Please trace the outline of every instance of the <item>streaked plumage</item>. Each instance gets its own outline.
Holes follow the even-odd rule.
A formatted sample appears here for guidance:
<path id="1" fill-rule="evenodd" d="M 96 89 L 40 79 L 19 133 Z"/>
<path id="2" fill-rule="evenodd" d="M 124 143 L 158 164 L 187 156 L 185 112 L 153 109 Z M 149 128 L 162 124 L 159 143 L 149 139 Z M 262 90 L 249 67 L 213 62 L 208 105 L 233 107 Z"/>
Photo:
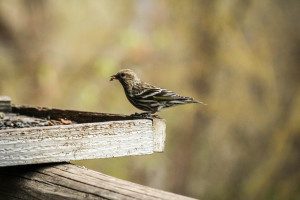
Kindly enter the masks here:
<path id="1" fill-rule="evenodd" d="M 203 102 L 197 101 L 190 97 L 181 96 L 171 91 L 164 89 L 159 88 L 142 81 L 138 77 L 132 70 L 128 69 L 123 69 L 116 74 L 111 77 L 111 81 L 115 79 L 119 80 L 123 87 L 127 98 L 130 102 L 133 105 L 137 108 L 141 110 L 149 112 L 151 115 L 165 108 L 171 107 L 173 106 L 186 104 L 191 103 L 197 103 L 204 104 Z"/>

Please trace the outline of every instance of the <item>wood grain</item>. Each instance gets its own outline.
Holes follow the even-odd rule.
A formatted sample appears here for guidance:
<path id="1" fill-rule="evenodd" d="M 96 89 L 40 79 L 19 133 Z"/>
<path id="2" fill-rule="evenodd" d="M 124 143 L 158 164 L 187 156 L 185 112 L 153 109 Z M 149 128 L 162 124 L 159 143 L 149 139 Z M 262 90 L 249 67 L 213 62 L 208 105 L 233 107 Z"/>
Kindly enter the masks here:
<path id="1" fill-rule="evenodd" d="M 153 199 L 172 200 L 191 200 L 191 198 L 160 190 L 118 179 L 110 176 L 75 165 L 64 163 L 57 164 L 51 164 L 35 165 L 11 167 L 6 167 L 0 168 L 0 195 L 1 199 L 43 199 L 52 200 L 72 199 L 76 200 L 87 199 L 122 199 L 127 200 L 138 199 L 155 200 Z"/>
<path id="2" fill-rule="evenodd" d="M 160 137 L 164 137 L 165 133 L 160 131 L 159 133 L 154 132 L 159 128 L 154 128 L 152 120 L 145 119 L 114 121 L 107 122 L 91 123 L 42 127 L 16 129 L 0 130 L 0 166 L 9 166 L 31 164 L 77 160 L 103 158 L 126 156 L 151 154 L 155 151 L 160 151 L 161 149 L 155 149 L 155 144 L 157 140 L 161 141 Z"/>
<path id="3" fill-rule="evenodd" d="M 154 137 L 154 151 L 157 152 L 163 152 L 164 150 L 166 135 L 166 127 L 165 120 L 159 119 L 153 119 Z"/>

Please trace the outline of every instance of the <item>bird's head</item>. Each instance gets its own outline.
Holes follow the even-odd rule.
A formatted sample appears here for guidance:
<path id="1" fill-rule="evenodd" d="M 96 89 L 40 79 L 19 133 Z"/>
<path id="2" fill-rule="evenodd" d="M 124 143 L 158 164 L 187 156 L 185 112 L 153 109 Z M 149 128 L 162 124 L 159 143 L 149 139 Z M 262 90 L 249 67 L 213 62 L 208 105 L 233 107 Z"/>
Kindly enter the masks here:
<path id="1" fill-rule="evenodd" d="M 122 85 L 125 86 L 132 86 L 140 82 L 140 80 L 137 76 L 132 70 L 128 69 L 123 69 L 121 70 L 116 74 L 112 76 L 111 77 L 110 81 L 113 81 L 115 79 L 119 80 Z"/>

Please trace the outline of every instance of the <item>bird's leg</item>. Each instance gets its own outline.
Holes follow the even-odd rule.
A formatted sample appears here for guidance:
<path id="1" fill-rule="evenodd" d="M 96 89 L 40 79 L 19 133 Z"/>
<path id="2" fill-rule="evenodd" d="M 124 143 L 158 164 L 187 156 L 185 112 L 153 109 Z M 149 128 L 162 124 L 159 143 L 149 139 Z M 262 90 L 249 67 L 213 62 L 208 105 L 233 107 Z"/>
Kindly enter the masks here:
<path id="1" fill-rule="evenodd" d="M 160 116 L 158 115 L 153 115 L 157 112 L 155 111 L 150 113 L 149 112 L 149 116 L 151 116 L 153 118 L 160 118 Z"/>
<path id="2" fill-rule="evenodd" d="M 157 108 L 157 109 L 151 112 L 151 117 L 156 118 L 160 118 L 160 116 L 158 115 L 153 115 L 161 109 L 162 108 Z"/>
<path id="3" fill-rule="evenodd" d="M 129 116 L 133 117 L 137 117 L 150 118 L 154 118 L 152 117 L 157 118 L 161 118 L 157 115 L 151 115 L 155 113 L 156 112 L 145 112 L 141 113 L 135 113 Z"/>
<path id="4" fill-rule="evenodd" d="M 153 112 L 148 112 L 140 113 L 140 116 L 146 118 L 161 118 L 157 115 L 155 115 L 153 114 L 157 112 L 155 111 L 151 111 Z"/>
<path id="5" fill-rule="evenodd" d="M 151 113 L 149 112 L 144 112 L 139 114 L 142 115 L 140 116 L 147 118 L 151 116 Z"/>
<path id="6" fill-rule="evenodd" d="M 134 112 L 136 113 L 129 115 L 132 117 L 140 117 L 141 115 L 141 113 Z"/>
<path id="7" fill-rule="evenodd" d="M 136 117 L 148 117 L 152 114 L 148 112 L 138 113 L 137 112 L 129 116 Z"/>

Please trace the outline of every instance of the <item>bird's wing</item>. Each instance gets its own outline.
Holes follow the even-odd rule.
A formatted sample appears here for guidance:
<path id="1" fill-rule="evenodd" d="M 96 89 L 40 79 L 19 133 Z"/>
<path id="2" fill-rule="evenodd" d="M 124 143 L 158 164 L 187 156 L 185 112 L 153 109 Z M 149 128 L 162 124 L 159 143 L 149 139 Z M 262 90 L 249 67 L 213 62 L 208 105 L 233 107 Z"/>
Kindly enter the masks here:
<path id="1" fill-rule="evenodd" d="M 148 88 L 135 95 L 135 98 L 148 99 L 152 99 L 154 95 L 156 95 L 160 93 L 162 89 L 158 88 Z"/>
<path id="2" fill-rule="evenodd" d="M 203 104 L 204 105 L 208 105 L 204 103 L 193 99 L 194 98 L 189 97 L 181 96 L 171 91 L 164 89 L 162 89 L 161 92 L 157 93 L 158 94 L 153 95 L 153 99 L 158 101 L 167 102 L 175 104 L 195 103 Z"/>
<path id="3" fill-rule="evenodd" d="M 162 90 L 158 93 L 154 95 L 153 94 L 153 99 L 160 101 L 164 101 L 181 100 L 192 100 L 192 98 L 188 97 L 184 97 L 177 94 L 171 91 L 164 89 L 160 89 Z"/>
<path id="4" fill-rule="evenodd" d="M 164 101 L 181 100 L 191 100 L 193 99 L 189 97 L 185 97 L 178 95 L 175 93 L 171 91 L 164 89 L 153 87 L 155 88 L 148 88 L 139 94 L 134 97 L 137 98 L 151 100 Z"/>

